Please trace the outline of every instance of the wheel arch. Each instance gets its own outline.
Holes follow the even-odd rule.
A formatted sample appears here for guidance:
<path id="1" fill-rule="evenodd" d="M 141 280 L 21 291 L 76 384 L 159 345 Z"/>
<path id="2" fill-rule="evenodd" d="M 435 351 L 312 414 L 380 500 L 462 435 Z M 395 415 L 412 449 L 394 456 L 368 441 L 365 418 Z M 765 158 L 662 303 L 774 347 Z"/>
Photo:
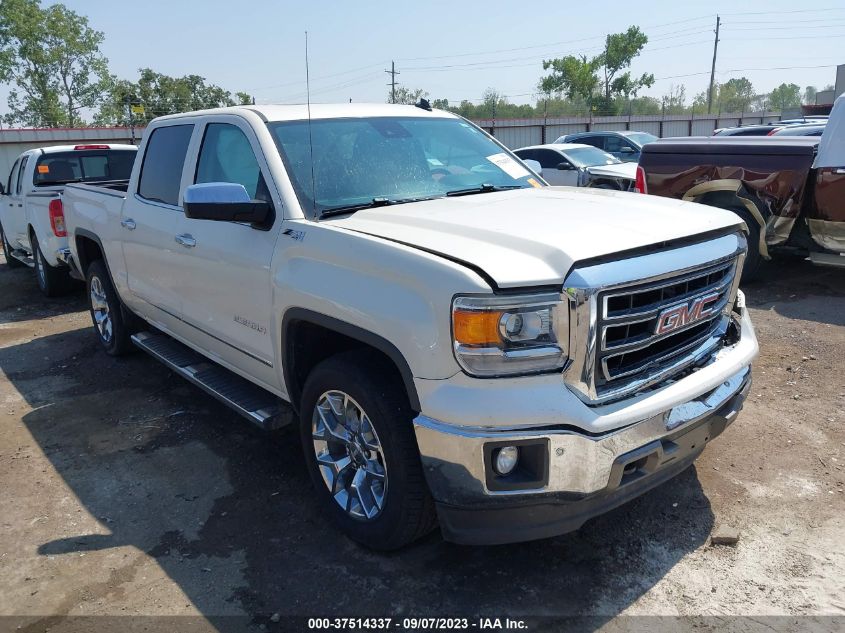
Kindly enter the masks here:
<path id="1" fill-rule="evenodd" d="M 378 353 L 394 368 L 404 387 L 409 404 L 414 411 L 420 412 L 421 407 L 410 367 L 399 349 L 388 340 L 374 333 L 331 316 L 303 308 L 289 308 L 284 315 L 281 328 L 281 343 L 283 376 L 289 400 L 298 412 L 303 388 L 307 375 L 315 365 L 336 353 L 356 349 L 368 349 Z"/>
<path id="2" fill-rule="evenodd" d="M 103 260 L 108 271 L 108 264 L 100 238 L 95 234 L 89 231 L 82 229 L 77 229 L 74 235 L 74 241 L 76 245 L 77 263 L 83 276 L 87 274 L 87 269 L 91 262 L 99 259 Z M 111 276 L 110 269 L 108 274 Z"/>
<path id="3" fill-rule="evenodd" d="M 748 192 L 741 180 L 737 179 L 723 179 L 702 183 L 691 188 L 681 197 L 685 201 L 691 201 L 732 211 L 731 207 L 741 207 L 745 209 L 752 220 L 759 226 L 759 251 L 761 256 L 767 260 L 771 259 L 766 240 L 766 222 L 760 208 L 764 208 L 761 201 L 753 194 Z"/>

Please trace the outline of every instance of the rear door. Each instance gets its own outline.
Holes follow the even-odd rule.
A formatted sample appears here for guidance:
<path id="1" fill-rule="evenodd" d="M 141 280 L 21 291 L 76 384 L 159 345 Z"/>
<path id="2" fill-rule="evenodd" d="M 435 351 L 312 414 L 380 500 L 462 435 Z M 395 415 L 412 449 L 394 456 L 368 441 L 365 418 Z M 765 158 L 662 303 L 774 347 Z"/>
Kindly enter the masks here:
<path id="1" fill-rule="evenodd" d="M 278 216 L 271 225 L 257 228 L 245 223 L 191 219 L 183 216 L 180 227 L 183 244 L 176 250 L 175 261 L 180 273 L 176 281 L 178 294 L 183 298 L 183 320 L 204 335 L 202 346 L 226 362 L 275 387 L 277 373 L 273 371 L 274 356 L 271 333 L 272 295 L 270 268 L 278 233 L 274 228 L 281 220 L 281 202 L 277 194 L 271 191 L 273 184 L 260 144 L 251 127 L 239 117 L 219 115 L 208 119 L 201 134 L 196 163 L 189 183 L 224 182 L 242 184 L 251 198 L 269 201 Z"/>
<path id="2" fill-rule="evenodd" d="M 159 319 L 172 326 L 181 317 L 182 301 L 179 291 L 181 271 L 176 256 L 176 251 L 181 248 L 176 241 L 183 214 L 180 204 L 180 190 L 187 153 L 195 125 L 182 123 L 154 128 L 147 140 L 136 191 L 129 192 L 122 211 L 120 235 L 125 260 L 129 290 L 137 298 L 153 308 Z"/>

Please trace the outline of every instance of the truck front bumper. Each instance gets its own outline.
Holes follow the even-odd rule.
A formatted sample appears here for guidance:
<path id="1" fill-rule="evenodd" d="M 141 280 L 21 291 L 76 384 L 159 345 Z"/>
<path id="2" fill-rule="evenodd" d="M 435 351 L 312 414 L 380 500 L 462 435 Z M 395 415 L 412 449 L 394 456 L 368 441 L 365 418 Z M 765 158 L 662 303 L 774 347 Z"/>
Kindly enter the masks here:
<path id="1" fill-rule="evenodd" d="M 514 428 L 461 426 L 420 415 L 413 421 L 428 485 L 436 503 L 442 532 L 448 541 L 471 544 L 494 544 L 546 538 L 578 529 L 585 521 L 628 501 L 680 473 L 691 464 L 708 443 L 724 431 L 741 409 L 751 386 L 751 361 L 758 348 L 746 314 L 742 320 L 747 345 L 729 351 L 723 362 L 736 355 L 739 367 L 715 384 L 698 384 L 704 393 L 668 407 L 648 417 L 605 432 L 591 433 L 567 422 L 527 428 L 517 423 Z M 493 467 L 496 451 L 503 446 L 518 446 L 522 464 L 509 476 L 500 476 Z M 695 373 L 680 382 L 696 381 Z"/>

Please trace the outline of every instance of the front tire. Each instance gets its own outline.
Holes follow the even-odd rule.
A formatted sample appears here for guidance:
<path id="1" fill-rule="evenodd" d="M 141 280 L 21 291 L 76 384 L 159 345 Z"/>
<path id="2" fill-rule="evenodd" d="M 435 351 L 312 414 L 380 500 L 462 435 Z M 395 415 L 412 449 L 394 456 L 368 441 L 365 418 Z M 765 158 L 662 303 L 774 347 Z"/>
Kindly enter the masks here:
<path id="1" fill-rule="evenodd" d="M 434 527 L 436 516 L 432 499 L 426 484 L 412 425 L 414 413 L 410 408 L 402 385 L 389 366 L 376 356 L 365 352 L 349 352 L 324 360 L 310 373 L 304 387 L 300 410 L 300 429 L 306 464 L 320 504 L 338 528 L 353 540 L 375 550 L 391 550 L 399 548 L 421 537 Z"/>
<path id="2" fill-rule="evenodd" d="M 133 349 L 130 338 L 131 332 L 125 321 L 122 305 L 111 282 L 107 269 L 103 260 L 95 260 L 89 265 L 86 276 L 86 287 L 89 303 L 89 309 L 98 339 L 105 352 L 110 355 L 117 356 L 125 354 Z"/>
<path id="3" fill-rule="evenodd" d="M 33 257 L 37 283 L 42 294 L 47 297 L 56 297 L 67 293 L 70 289 L 72 281 L 67 270 L 51 266 L 46 260 L 35 237 L 33 236 L 31 242 L 33 246 Z"/>

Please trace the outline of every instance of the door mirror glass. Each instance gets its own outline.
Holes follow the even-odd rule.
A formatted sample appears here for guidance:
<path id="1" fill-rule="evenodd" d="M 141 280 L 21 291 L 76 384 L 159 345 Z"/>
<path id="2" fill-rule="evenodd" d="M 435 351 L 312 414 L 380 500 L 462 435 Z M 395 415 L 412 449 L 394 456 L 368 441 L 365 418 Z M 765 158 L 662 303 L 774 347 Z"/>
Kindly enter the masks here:
<path id="1" fill-rule="evenodd" d="M 530 159 L 523 159 L 523 161 L 528 168 L 538 175 L 542 174 L 542 168 L 540 162 L 536 160 Z"/>
<path id="2" fill-rule="evenodd" d="M 636 151 L 633 147 L 625 145 L 624 145 L 620 147 L 618 151 L 621 153 L 628 154 L 635 153 Z"/>
<path id="3" fill-rule="evenodd" d="M 570 163 L 566 162 L 562 162 L 557 165 L 557 169 L 563 171 L 568 171 L 573 169 L 573 167 Z"/>
<path id="4" fill-rule="evenodd" d="M 244 186 L 237 183 L 213 182 L 192 185 L 186 188 L 183 200 L 183 206 L 186 217 L 193 219 L 199 219 L 221 221 L 245 222 L 260 226 L 265 223 L 270 215 L 270 204 L 266 201 L 250 199 Z"/>

